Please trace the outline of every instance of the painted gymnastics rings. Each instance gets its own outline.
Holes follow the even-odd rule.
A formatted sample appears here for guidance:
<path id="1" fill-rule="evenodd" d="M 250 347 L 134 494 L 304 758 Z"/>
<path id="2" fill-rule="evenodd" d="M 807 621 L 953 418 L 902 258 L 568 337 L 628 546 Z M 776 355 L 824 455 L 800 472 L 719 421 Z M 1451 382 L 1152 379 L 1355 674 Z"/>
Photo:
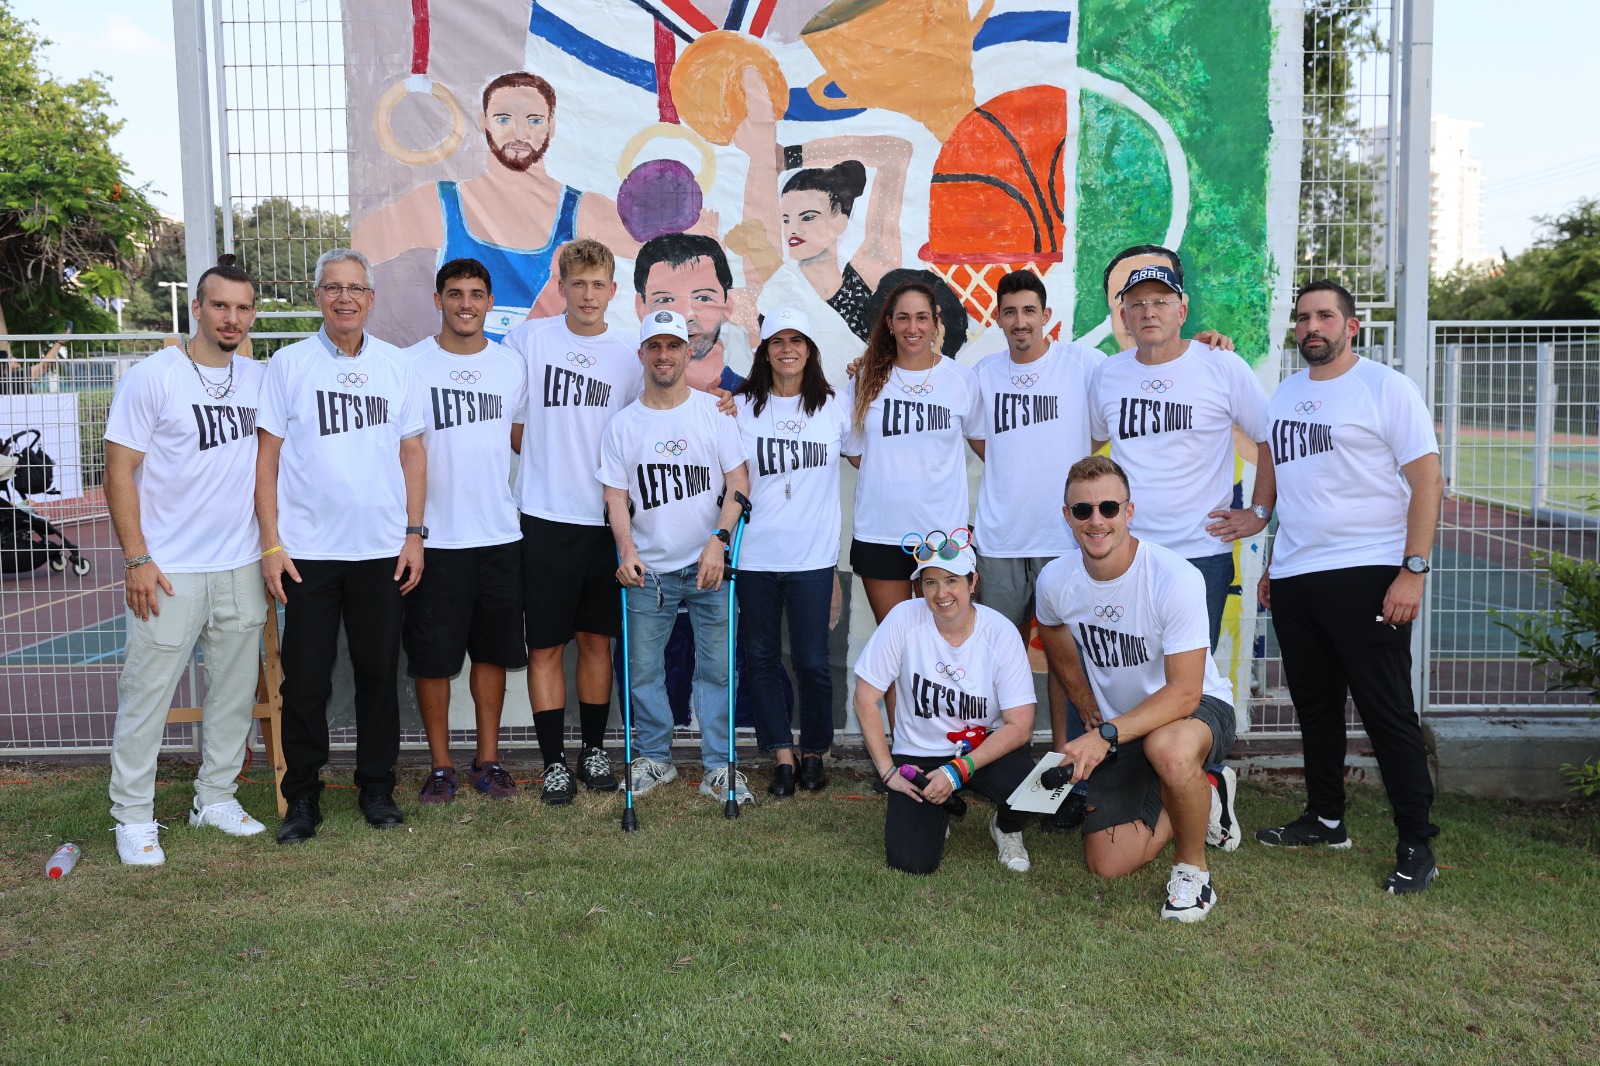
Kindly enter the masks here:
<path id="1" fill-rule="evenodd" d="M 375 128 L 379 145 L 385 152 L 408 166 L 424 166 L 437 163 L 448 157 L 460 146 L 467 130 L 467 118 L 459 103 L 449 89 L 425 75 L 414 74 L 392 84 L 380 95 L 375 114 Z M 413 93 L 426 93 L 441 103 L 450 115 L 450 131 L 436 144 L 426 149 L 411 149 L 400 143 L 392 130 L 392 114 L 399 102 Z"/>

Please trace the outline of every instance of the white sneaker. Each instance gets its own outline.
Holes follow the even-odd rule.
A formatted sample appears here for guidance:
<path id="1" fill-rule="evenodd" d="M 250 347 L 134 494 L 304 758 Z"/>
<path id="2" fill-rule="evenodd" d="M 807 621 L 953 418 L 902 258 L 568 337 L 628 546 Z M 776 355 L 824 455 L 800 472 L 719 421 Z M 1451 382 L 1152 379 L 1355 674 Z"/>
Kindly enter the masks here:
<path id="1" fill-rule="evenodd" d="M 660 762 L 641 756 L 632 762 L 631 771 L 633 791 L 634 796 L 643 795 L 659 785 L 668 783 L 676 779 L 678 773 L 672 762 Z"/>
<path id="2" fill-rule="evenodd" d="M 1232 767 L 1224 766 L 1218 775 L 1218 782 L 1212 791 L 1210 815 L 1207 830 L 1207 845 L 1231 852 L 1238 848 L 1242 839 L 1242 833 L 1235 815 L 1234 804 L 1237 787 L 1237 773 Z"/>
<path id="3" fill-rule="evenodd" d="M 701 793 L 722 802 L 726 802 L 729 770 L 726 765 L 706 772 L 699 788 Z M 734 796 L 739 806 L 753 802 L 753 796 L 747 785 L 746 775 L 741 771 L 734 771 Z"/>
<path id="4" fill-rule="evenodd" d="M 991 815 L 989 827 L 991 837 L 997 845 L 999 862 L 1008 869 L 1018 872 L 1028 872 L 1031 868 L 1031 861 L 1023 841 L 1022 832 L 1004 833 L 997 828 L 997 813 Z"/>
<path id="5" fill-rule="evenodd" d="M 163 826 L 156 822 L 115 826 L 115 835 L 119 858 L 125 865 L 144 866 L 162 865 L 165 860 L 164 852 L 159 843 L 158 832 Z"/>
<path id="6" fill-rule="evenodd" d="M 198 809 L 190 809 L 189 824 L 197 828 L 207 826 L 214 827 L 231 836 L 253 836 L 265 830 L 265 825 L 248 814 L 236 799 L 213 804 Z"/>
<path id="7" fill-rule="evenodd" d="M 1216 898 L 1208 873 L 1183 864 L 1173 866 L 1171 877 L 1167 885 L 1167 898 L 1161 910 L 1161 918 L 1190 923 L 1203 920 L 1215 904 Z"/>

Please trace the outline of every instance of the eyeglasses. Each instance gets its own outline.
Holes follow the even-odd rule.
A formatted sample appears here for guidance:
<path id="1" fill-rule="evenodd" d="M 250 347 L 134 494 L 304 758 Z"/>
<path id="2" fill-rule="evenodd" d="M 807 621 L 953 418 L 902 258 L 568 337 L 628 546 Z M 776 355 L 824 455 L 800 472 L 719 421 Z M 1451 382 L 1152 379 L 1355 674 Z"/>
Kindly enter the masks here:
<path id="1" fill-rule="evenodd" d="M 1159 312 L 1163 312 L 1181 304 L 1181 300 L 1176 298 L 1157 298 L 1149 300 L 1139 300 L 1124 305 L 1130 310 L 1136 313 L 1143 312 L 1148 309 L 1153 309 Z"/>
<path id="2" fill-rule="evenodd" d="M 901 543 L 902 550 L 911 555 L 919 562 L 927 562 L 936 557 L 948 561 L 956 558 L 960 551 L 968 547 L 971 542 L 971 529 L 959 527 L 947 534 L 943 531 L 931 531 L 925 536 L 915 532 L 905 534 Z"/>
<path id="3" fill-rule="evenodd" d="M 359 299 L 372 292 L 372 288 L 365 286 L 353 285 L 324 284 L 319 288 L 329 299 L 337 299 L 347 295 L 355 299 Z"/>
<path id="4" fill-rule="evenodd" d="M 1076 521 L 1088 521 L 1097 507 L 1101 516 L 1108 519 L 1115 518 L 1120 512 L 1125 503 L 1130 501 L 1105 500 L 1095 504 L 1083 502 L 1070 505 L 1069 512 Z"/>

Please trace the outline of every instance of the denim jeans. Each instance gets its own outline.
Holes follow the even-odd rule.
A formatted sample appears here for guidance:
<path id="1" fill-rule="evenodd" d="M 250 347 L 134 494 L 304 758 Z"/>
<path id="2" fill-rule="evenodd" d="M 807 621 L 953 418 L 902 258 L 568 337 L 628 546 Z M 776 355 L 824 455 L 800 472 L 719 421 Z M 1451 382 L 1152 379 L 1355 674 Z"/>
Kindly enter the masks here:
<path id="1" fill-rule="evenodd" d="M 1210 647 L 1214 653 L 1219 639 L 1221 621 L 1234 575 L 1234 562 L 1231 550 L 1217 555 L 1189 559 L 1188 561 L 1200 571 L 1205 581 L 1207 611 L 1209 625 Z"/>
<path id="2" fill-rule="evenodd" d="M 832 677 L 828 651 L 828 624 L 832 599 L 833 567 L 812 570 L 790 573 L 741 571 L 737 579 L 740 629 L 744 638 L 745 668 L 758 744 L 762 752 L 793 748 L 793 734 L 782 687 L 782 620 L 788 616 L 791 662 L 797 681 L 801 754 L 827 754 L 833 743 Z"/>
<path id="3" fill-rule="evenodd" d="M 673 722 L 666 686 L 665 653 L 680 603 L 686 604 L 695 636 L 695 662 L 691 705 L 702 736 L 702 763 L 707 771 L 727 766 L 729 738 L 728 705 L 730 677 L 728 657 L 729 587 L 701 590 L 696 588 L 697 564 L 675 571 L 646 573 L 644 586 L 627 589 L 626 633 L 636 755 L 662 762 L 670 762 Z"/>

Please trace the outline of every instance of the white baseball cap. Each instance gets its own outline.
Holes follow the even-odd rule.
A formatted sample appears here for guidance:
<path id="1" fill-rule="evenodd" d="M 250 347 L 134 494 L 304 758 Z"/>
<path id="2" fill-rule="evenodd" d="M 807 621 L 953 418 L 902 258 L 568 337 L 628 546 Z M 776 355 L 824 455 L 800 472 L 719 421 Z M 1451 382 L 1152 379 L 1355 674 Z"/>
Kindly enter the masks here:
<path id="1" fill-rule="evenodd" d="M 663 335 L 676 337 L 686 342 L 689 340 L 687 324 L 683 316 L 673 311 L 659 310 L 646 315 L 640 326 L 640 340 L 641 344 L 654 337 Z"/>
<path id="2" fill-rule="evenodd" d="M 761 341 L 765 341 L 781 330 L 792 329 L 813 340 L 809 318 L 803 311 L 790 307 L 781 307 L 765 313 L 761 326 L 760 337 Z"/>
<path id="3" fill-rule="evenodd" d="M 954 575 L 968 575 L 974 573 L 976 568 L 975 554 L 969 546 L 955 551 L 954 558 L 945 558 L 940 554 L 934 554 L 926 560 L 919 560 L 912 576 L 913 580 L 925 570 L 935 568 L 943 569 Z"/>

